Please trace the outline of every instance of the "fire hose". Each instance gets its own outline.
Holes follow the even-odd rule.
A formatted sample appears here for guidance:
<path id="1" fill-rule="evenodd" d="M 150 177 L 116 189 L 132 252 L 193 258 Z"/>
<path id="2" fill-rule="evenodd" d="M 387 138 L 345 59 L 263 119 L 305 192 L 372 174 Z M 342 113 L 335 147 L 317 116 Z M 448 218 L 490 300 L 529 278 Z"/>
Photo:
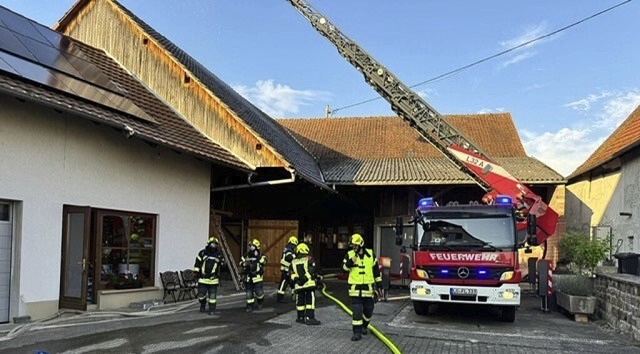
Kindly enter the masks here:
<path id="1" fill-rule="evenodd" d="M 377 329 L 370 323 L 367 328 L 381 341 L 389 348 L 392 353 L 396 354 L 400 354 L 401 352 L 390 339 L 389 339 L 381 332 Z M 330 295 L 326 291 L 326 284 L 322 281 L 322 293 L 323 295 L 337 304 L 350 316 L 353 315 L 352 311 L 338 299 Z M 336 273 L 323 276 L 323 279 L 332 278 L 338 277 Z"/>

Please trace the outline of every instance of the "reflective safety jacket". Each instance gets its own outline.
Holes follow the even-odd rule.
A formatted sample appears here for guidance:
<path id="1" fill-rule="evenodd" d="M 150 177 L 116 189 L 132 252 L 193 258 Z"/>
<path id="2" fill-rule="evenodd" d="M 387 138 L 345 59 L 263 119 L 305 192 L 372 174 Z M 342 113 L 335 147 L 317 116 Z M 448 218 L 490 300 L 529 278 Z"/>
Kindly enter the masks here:
<path id="1" fill-rule="evenodd" d="M 295 284 L 294 291 L 316 289 L 316 284 L 317 270 L 316 265 L 312 257 L 307 255 L 301 255 L 300 257 L 293 260 L 291 266 L 291 281 Z"/>
<path id="2" fill-rule="evenodd" d="M 194 266 L 194 270 L 199 276 L 198 282 L 201 283 L 211 285 L 215 285 L 219 284 L 220 267 L 224 262 L 222 255 L 219 251 L 211 251 L 206 248 L 199 252 L 196 258 Z"/>
<path id="3" fill-rule="evenodd" d="M 240 266 L 246 282 L 258 283 L 263 281 L 264 269 L 267 264 L 267 258 L 263 255 L 258 252 L 254 253 L 256 251 L 250 251 L 241 258 L 240 262 Z"/>
<path id="4" fill-rule="evenodd" d="M 288 244 L 284 249 L 282 255 L 281 261 L 280 262 L 281 266 L 280 268 L 283 273 L 288 273 L 290 268 L 291 263 L 295 257 L 294 253 L 293 252 L 292 244 Z"/>
<path id="5" fill-rule="evenodd" d="M 364 248 L 361 255 L 352 250 L 348 251 L 343 260 L 343 269 L 349 272 L 348 284 L 350 284 L 349 291 L 349 296 L 356 297 L 373 297 L 375 288 L 374 286 L 381 286 L 382 279 L 380 273 L 377 260 L 373 251 L 374 250 Z M 352 260 L 355 256 L 357 258 L 356 263 Z"/>

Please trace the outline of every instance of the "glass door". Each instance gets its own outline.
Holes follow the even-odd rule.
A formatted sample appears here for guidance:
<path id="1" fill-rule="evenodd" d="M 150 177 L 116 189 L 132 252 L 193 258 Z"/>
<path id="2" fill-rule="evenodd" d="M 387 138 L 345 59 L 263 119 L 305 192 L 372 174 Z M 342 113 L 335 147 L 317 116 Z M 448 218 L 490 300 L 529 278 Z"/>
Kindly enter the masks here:
<path id="1" fill-rule="evenodd" d="M 59 304 L 60 308 L 65 308 L 82 310 L 86 310 L 87 304 L 87 285 L 89 254 L 90 207 L 64 206 L 63 211 L 62 258 L 61 272 L 60 299 Z"/>

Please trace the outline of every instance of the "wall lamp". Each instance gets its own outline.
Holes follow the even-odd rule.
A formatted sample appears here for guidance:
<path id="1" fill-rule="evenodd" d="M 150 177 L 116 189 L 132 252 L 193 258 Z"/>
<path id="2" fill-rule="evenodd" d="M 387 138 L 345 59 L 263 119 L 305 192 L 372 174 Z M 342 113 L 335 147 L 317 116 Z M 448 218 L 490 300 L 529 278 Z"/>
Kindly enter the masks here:
<path id="1" fill-rule="evenodd" d="M 620 216 L 624 216 L 631 217 L 632 215 L 632 213 L 628 212 L 620 212 L 619 214 Z"/>

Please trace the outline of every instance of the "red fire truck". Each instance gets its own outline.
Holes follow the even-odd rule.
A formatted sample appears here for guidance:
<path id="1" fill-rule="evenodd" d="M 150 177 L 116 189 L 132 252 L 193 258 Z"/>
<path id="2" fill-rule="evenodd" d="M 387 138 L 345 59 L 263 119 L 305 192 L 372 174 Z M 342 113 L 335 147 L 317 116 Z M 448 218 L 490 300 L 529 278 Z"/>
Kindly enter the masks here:
<path id="1" fill-rule="evenodd" d="M 420 200 L 414 220 L 416 226 L 412 261 L 410 289 L 415 311 L 426 316 L 430 302 L 446 302 L 497 305 L 502 307 L 502 319 L 511 322 L 515 320 L 515 309 L 520 303 L 520 289 L 518 285 L 521 279 L 517 248 L 543 244 L 555 232 L 558 216 L 545 202 L 494 161 L 423 99 L 365 51 L 305 0 L 287 0 L 317 31 L 331 42 L 345 59 L 363 74 L 365 81 L 390 103 L 393 110 L 455 165 L 470 176 L 486 193 L 482 199 L 485 204 L 438 206 L 429 198 Z"/>

